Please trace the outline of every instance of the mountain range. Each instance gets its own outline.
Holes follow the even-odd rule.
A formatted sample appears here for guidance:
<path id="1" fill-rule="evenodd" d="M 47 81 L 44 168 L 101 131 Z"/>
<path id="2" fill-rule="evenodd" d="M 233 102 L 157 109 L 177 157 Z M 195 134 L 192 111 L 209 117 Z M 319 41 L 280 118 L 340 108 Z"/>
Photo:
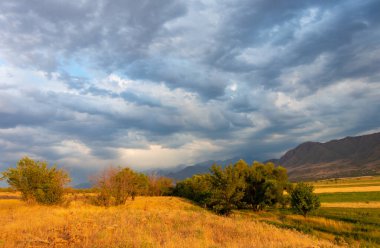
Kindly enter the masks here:
<path id="1" fill-rule="evenodd" d="M 380 174 L 380 132 L 372 134 L 354 137 L 348 137 L 323 143 L 317 142 L 306 142 L 301 144 L 295 148 L 288 151 L 280 159 L 272 159 L 265 162 L 274 162 L 277 165 L 281 165 L 287 169 L 290 180 L 294 181 L 346 177 L 374 175 Z M 188 166 L 174 172 L 170 172 L 164 175 L 172 178 L 180 180 L 191 176 L 195 174 L 207 173 L 212 164 L 216 164 L 224 166 L 235 162 L 240 158 L 234 158 L 222 161 L 216 161 L 212 160 L 196 164 L 192 166 Z"/>

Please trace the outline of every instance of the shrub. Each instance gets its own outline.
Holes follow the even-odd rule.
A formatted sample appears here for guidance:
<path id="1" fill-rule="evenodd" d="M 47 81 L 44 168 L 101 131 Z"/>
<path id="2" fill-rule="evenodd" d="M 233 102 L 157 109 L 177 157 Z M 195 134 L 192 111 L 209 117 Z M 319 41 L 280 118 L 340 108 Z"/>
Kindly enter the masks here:
<path id="1" fill-rule="evenodd" d="M 173 180 L 170 178 L 165 177 L 152 174 L 153 175 L 148 176 L 149 185 L 149 189 L 147 193 L 148 195 L 153 196 L 161 196 L 168 195 L 172 194 L 173 184 Z"/>
<path id="2" fill-rule="evenodd" d="M 133 201 L 136 195 L 143 195 L 147 193 L 148 187 L 148 180 L 147 176 L 141 173 L 135 172 L 129 168 L 116 168 L 110 167 L 102 172 L 95 180 L 96 187 L 98 188 L 100 193 L 97 199 L 97 204 L 102 206 L 119 205 L 124 204 L 129 197 L 131 197 Z"/>
<path id="3" fill-rule="evenodd" d="M 64 192 L 64 185 L 68 183 L 70 179 L 67 173 L 61 169 L 57 169 L 55 165 L 51 167 L 48 166 L 47 162 L 43 161 L 35 161 L 27 157 L 23 157 L 17 164 L 16 168 L 10 168 L 6 171 L 2 173 L 2 179 L 5 179 L 10 186 L 14 189 L 21 192 L 23 200 L 30 203 L 35 202 L 48 205 L 61 203 Z"/>
<path id="4" fill-rule="evenodd" d="M 320 206 L 320 201 L 317 195 L 313 193 L 314 188 L 312 185 L 304 183 L 298 183 L 295 188 L 291 191 L 291 205 L 294 210 L 298 213 L 302 214 L 305 218 L 306 217 L 308 213 L 319 208 Z"/>
<path id="5" fill-rule="evenodd" d="M 211 195 L 211 187 L 209 179 L 209 174 L 204 174 L 202 175 L 194 175 L 191 177 L 177 183 L 173 191 L 174 195 L 187 198 L 198 203 L 203 207 L 207 207 L 208 202 Z"/>

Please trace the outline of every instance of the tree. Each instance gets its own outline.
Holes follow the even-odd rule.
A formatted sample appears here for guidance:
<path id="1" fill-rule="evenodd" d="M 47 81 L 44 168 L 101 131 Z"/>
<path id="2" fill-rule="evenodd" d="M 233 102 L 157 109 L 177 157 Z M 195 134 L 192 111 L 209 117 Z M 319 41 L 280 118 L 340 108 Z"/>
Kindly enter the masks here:
<path id="1" fill-rule="evenodd" d="M 188 178 L 176 184 L 173 194 L 177 196 L 184 197 L 198 203 L 203 207 L 207 207 L 211 196 L 211 187 L 209 178 L 210 174 L 202 174 L 200 175 L 194 175 L 190 178 Z"/>
<path id="2" fill-rule="evenodd" d="M 131 197 L 133 201 L 136 195 L 143 195 L 147 193 L 148 187 L 148 180 L 147 176 L 141 173 L 135 172 L 129 168 L 116 168 L 110 167 L 102 172 L 95 180 L 96 185 L 100 191 L 100 193 L 98 196 L 98 204 L 106 206 L 113 205 L 119 205 L 124 204 L 129 197 Z"/>
<path id="3" fill-rule="evenodd" d="M 153 196 L 161 196 L 170 194 L 172 190 L 173 184 L 173 180 L 170 178 L 165 177 L 156 175 L 157 174 L 153 174 L 148 176 L 149 186 L 148 195 Z"/>
<path id="4" fill-rule="evenodd" d="M 60 203 L 62 200 L 64 192 L 64 185 L 71 181 L 67 173 L 61 169 L 57 169 L 55 165 L 49 167 L 48 163 L 44 161 L 35 161 L 27 157 L 23 157 L 17 164 L 16 168 L 10 168 L 2 173 L 2 179 L 5 179 L 11 187 L 21 192 L 23 200 L 31 203 L 35 202 L 48 205 Z"/>
<path id="5" fill-rule="evenodd" d="M 302 182 L 297 184 L 295 188 L 291 191 L 291 205 L 293 209 L 297 212 L 301 214 L 306 218 L 307 214 L 312 211 L 318 209 L 320 206 L 320 201 L 317 195 L 313 193 L 314 188 L 312 185 L 304 183 L 303 184 Z"/>
<path id="6" fill-rule="evenodd" d="M 271 206 L 277 203 L 282 201 L 283 195 L 284 190 L 288 184 L 287 172 L 286 169 L 280 166 L 276 167 L 273 163 L 268 163 L 264 164 L 259 162 L 254 162 L 252 166 L 248 168 L 248 172 L 246 176 L 246 181 L 247 185 L 243 201 L 248 205 L 249 205 L 255 210 L 260 210 L 267 206 Z"/>
<path id="7" fill-rule="evenodd" d="M 210 206 L 216 213 L 224 215 L 229 215 L 233 209 L 237 208 L 239 203 L 244 195 L 245 183 L 245 179 L 243 175 L 234 166 L 230 165 L 223 169 L 219 166 L 213 165 L 211 168 L 211 174 L 209 178 L 211 186 L 211 193 Z"/>

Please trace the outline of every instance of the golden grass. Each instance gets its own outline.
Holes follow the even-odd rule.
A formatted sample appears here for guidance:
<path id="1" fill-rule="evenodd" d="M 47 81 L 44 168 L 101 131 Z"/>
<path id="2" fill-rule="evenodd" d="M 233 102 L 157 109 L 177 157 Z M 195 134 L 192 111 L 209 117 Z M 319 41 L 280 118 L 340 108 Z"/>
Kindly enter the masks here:
<path id="1" fill-rule="evenodd" d="M 335 186 L 330 187 L 326 187 L 320 188 L 316 187 L 314 192 L 317 193 L 327 193 L 346 192 L 375 192 L 380 191 L 380 185 L 378 186 L 365 186 L 357 187 L 353 186 L 343 187 L 333 187 Z"/>
<path id="2" fill-rule="evenodd" d="M 321 203 L 321 206 L 324 207 L 343 208 L 380 208 L 380 202 L 333 202 L 331 203 Z"/>
<path id="3" fill-rule="evenodd" d="M 182 199 L 173 197 L 139 197 L 134 201 L 129 202 L 124 206 L 106 208 L 87 205 L 80 201 L 72 202 L 69 207 L 28 206 L 18 200 L 0 200 L 0 217 L 2 221 L 0 228 L 0 247 L 334 247 L 331 243 L 308 236 L 295 231 L 281 229 L 240 216 L 226 217 L 217 216 Z"/>
<path id="4" fill-rule="evenodd" d="M 327 184 L 313 184 L 316 188 L 320 188 L 339 187 L 361 187 L 374 186 L 378 186 L 380 185 L 380 181 L 372 182 L 361 182 L 359 181 L 355 183 L 345 183 Z"/>
<path id="5" fill-rule="evenodd" d="M 325 184 L 336 184 L 347 183 L 351 184 L 367 182 L 375 182 L 380 180 L 380 176 L 363 176 L 361 177 L 354 177 L 336 178 L 328 179 L 315 181 L 312 183 L 316 184 L 320 184 L 322 185 Z"/>
<path id="6" fill-rule="evenodd" d="M 21 198 L 21 193 L 17 192 L 0 192 L 0 199 L 16 199 Z"/>

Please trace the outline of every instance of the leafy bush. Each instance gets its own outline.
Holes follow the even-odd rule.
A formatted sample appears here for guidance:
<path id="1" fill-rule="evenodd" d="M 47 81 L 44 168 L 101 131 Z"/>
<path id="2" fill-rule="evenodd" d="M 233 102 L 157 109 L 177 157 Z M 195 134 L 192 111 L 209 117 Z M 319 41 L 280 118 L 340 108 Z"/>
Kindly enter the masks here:
<path id="1" fill-rule="evenodd" d="M 114 168 L 110 167 L 102 172 L 95 180 L 95 183 L 100 193 L 99 194 L 97 200 L 97 204 L 102 206 L 119 205 L 124 204 L 129 197 L 133 199 L 138 195 L 143 195 L 147 193 L 148 189 L 148 177 L 144 174 L 135 172 L 129 168 Z"/>
<path id="2" fill-rule="evenodd" d="M 251 167 L 244 160 L 240 160 L 233 165 L 230 165 L 223 169 L 221 166 L 213 165 L 209 174 L 197 175 L 177 183 L 174 192 L 177 196 L 185 197 L 199 203 L 201 205 L 213 210 L 219 214 L 229 215 L 233 209 L 240 208 L 251 208 L 255 210 L 260 210 L 267 206 L 271 206 L 279 203 L 285 205 L 287 204 L 282 192 L 289 188 L 289 184 L 286 169 L 280 166 L 275 167 L 273 163 L 263 164 L 255 161 Z"/>
<path id="3" fill-rule="evenodd" d="M 30 203 L 35 202 L 48 205 L 61 203 L 64 192 L 64 185 L 70 181 L 68 174 L 64 171 L 53 166 L 49 168 L 47 162 L 35 161 L 27 157 L 23 157 L 17 164 L 16 168 L 10 168 L 6 171 L 2 173 L 2 179 L 5 179 L 10 186 L 14 189 L 21 192 L 23 200 Z"/>
<path id="4" fill-rule="evenodd" d="M 308 213 L 319 208 L 320 206 L 320 201 L 317 195 L 313 193 L 314 188 L 312 185 L 304 183 L 298 183 L 291 193 L 291 205 L 294 210 L 299 213 L 306 217 Z"/>
<path id="5" fill-rule="evenodd" d="M 170 178 L 165 177 L 156 175 L 153 174 L 153 175 L 148 176 L 148 184 L 149 182 L 148 192 L 147 194 L 151 196 L 161 196 L 168 195 L 172 194 L 173 182 L 174 181 Z"/>
<path id="6" fill-rule="evenodd" d="M 203 207 L 207 207 L 211 194 L 211 187 L 210 182 L 208 178 L 210 174 L 206 174 L 202 175 L 195 175 L 191 177 L 177 183 L 174 189 L 173 194 L 177 196 L 184 197 L 198 203 Z"/>
<path id="7" fill-rule="evenodd" d="M 252 166 L 247 168 L 248 172 L 246 177 L 247 187 L 243 201 L 244 200 L 247 204 L 251 205 L 254 210 L 260 210 L 267 206 L 271 206 L 277 203 L 282 201 L 283 196 L 283 192 L 286 188 L 288 184 L 288 180 L 287 173 L 286 169 L 280 166 L 275 167 L 273 163 L 269 163 L 265 164 L 257 162 L 254 162 Z"/>
<path id="8" fill-rule="evenodd" d="M 210 208 L 214 210 L 216 213 L 224 215 L 229 215 L 233 209 L 237 208 L 239 203 L 244 195 L 245 183 L 245 179 L 243 175 L 234 167 L 230 165 L 223 169 L 219 166 L 213 165 L 211 169 L 211 174 L 209 178 L 211 186 L 211 196 L 208 204 Z"/>

